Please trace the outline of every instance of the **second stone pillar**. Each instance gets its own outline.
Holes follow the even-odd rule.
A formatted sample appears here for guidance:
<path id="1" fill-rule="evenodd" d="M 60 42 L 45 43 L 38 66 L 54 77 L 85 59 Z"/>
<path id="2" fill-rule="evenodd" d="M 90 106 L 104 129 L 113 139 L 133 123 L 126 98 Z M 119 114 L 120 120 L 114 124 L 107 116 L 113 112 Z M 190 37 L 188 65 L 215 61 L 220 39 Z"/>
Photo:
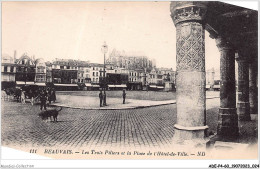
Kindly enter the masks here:
<path id="1" fill-rule="evenodd" d="M 221 55 L 220 58 L 220 76 L 221 80 L 220 93 L 220 106 L 219 111 L 218 122 L 217 133 L 220 138 L 235 138 L 239 135 L 238 122 L 238 117 L 236 111 L 236 98 L 235 77 L 235 51 L 230 43 L 224 39 L 220 37 L 216 39 L 216 43 Z"/>
<path id="2" fill-rule="evenodd" d="M 258 64 L 258 60 L 256 57 L 254 60 L 253 59 L 249 65 L 249 95 L 250 109 L 250 113 L 253 114 L 257 114 L 258 112 L 258 91 L 257 84 Z"/>
<path id="3" fill-rule="evenodd" d="M 250 112 L 249 93 L 249 64 L 245 56 L 240 52 L 239 51 L 238 56 L 236 59 L 238 64 L 238 94 L 237 111 L 239 119 L 245 121 L 250 120 Z"/>

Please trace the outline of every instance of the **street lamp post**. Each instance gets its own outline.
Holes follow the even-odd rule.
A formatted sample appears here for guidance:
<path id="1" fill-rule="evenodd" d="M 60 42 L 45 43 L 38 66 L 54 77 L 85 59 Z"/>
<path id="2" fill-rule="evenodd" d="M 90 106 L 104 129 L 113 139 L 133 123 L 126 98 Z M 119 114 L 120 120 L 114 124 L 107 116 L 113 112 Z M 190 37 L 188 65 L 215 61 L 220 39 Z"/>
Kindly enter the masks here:
<path id="1" fill-rule="evenodd" d="M 105 69 L 105 54 L 106 54 L 108 50 L 108 45 L 107 47 L 106 42 L 104 42 L 104 44 L 102 46 L 101 50 L 104 54 L 104 61 L 103 76 L 103 83 L 104 97 L 104 103 L 103 101 L 104 105 L 106 105 L 106 93 L 105 92 L 106 84 Z"/>
<path id="2" fill-rule="evenodd" d="M 105 44 L 103 44 L 101 49 L 104 54 L 104 67 L 103 72 L 104 82 L 104 86 L 105 86 L 105 54 L 106 54 L 108 50 L 108 45 L 107 47 L 106 42 L 103 43 Z M 104 87 L 104 88 L 105 88 L 105 87 Z"/>

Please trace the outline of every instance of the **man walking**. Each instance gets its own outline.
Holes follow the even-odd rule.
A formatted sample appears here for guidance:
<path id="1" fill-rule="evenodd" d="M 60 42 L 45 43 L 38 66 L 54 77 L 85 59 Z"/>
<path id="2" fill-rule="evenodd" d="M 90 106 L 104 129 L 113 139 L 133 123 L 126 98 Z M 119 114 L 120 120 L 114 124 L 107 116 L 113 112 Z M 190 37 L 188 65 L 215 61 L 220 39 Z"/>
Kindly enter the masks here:
<path id="1" fill-rule="evenodd" d="M 103 100 L 103 106 L 106 106 L 106 93 L 104 89 Z"/>
<path id="2" fill-rule="evenodd" d="M 23 90 L 21 90 L 21 103 L 24 104 L 25 104 L 25 94 Z"/>
<path id="3" fill-rule="evenodd" d="M 123 104 L 125 104 L 125 100 L 126 96 L 125 89 L 123 91 L 122 97 L 123 95 Z"/>
<path id="4" fill-rule="evenodd" d="M 102 103 L 103 97 L 102 91 L 101 89 L 99 95 L 100 103 L 100 107 L 102 107 Z"/>
<path id="5" fill-rule="evenodd" d="M 43 89 L 40 94 L 40 98 L 41 104 L 40 110 L 42 110 L 43 106 L 45 111 L 46 110 L 46 106 L 47 94 Z"/>

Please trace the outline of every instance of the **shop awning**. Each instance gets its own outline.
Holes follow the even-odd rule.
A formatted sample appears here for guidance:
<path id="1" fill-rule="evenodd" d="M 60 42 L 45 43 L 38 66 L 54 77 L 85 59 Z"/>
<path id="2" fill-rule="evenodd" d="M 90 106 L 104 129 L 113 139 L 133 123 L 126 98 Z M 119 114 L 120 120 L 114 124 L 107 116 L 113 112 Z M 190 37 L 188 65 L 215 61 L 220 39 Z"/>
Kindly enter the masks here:
<path id="1" fill-rule="evenodd" d="M 108 85 L 108 87 L 113 88 L 111 87 L 115 87 L 115 85 Z"/>
<path id="2" fill-rule="evenodd" d="M 56 86 L 64 86 L 73 87 L 77 87 L 79 85 L 75 84 L 53 84 Z"/>
<path id="3" fill-rule="evenodd" d="M 98 85 L 92 85 L 92 87 L 101 87 Z"/>
<path id="4" fill-rule="evenodd" d="M 151 85 L 149 85 L 149 87 L 154 88 L 163 89 L 165 87 L 161 86 Z"/>
<path id="5" fill-rule="evenodd" d="M 149 87 L 154 88 L 156 88 L 156 85 L 149 85 Z"/>
<path id="6" fill-rule="evenodd" d="M 91 83 L 85 83 L 86 88 L 87 87 L 91 87 Z"/>
<path id="7" fill-rule="evenodd" d="M 35 85 L 40 86 L 46 86 L 46 84 L 44 83 L 35 83 Z"/>
<path id="8" fill-rule="evenodd" d="M 19 85 L 34 85 L 36 84 L 32 81 L 26 81 L 28 82 L 22 81 L 16 81 L 16 84 Z"/>
<path id="9" fill-rule="evenodd" d="M 108 87 L 113 88 L 126 88 L 127 87 L 126 84 L 122 84 L 120 85 L 108 85 Z"/>
<path id="10" fill-rule="evenodd" d="M 16 81 L 16 84 L 19 85 L 25 85 L 25 82 L 23 81 Z"/>
<path id="11" fill-rule="evenodd" d="M 161 86 L 156 86 L 156 88 L 163 89 L 165 87 Z"/>
<path id="12" fill-rule="evenodd" d="M 24 83 L 27 85 L 35 85 L 35 83 L 31 81 L 32 82 L 29 81 Z"/>
<path id="13" fill-rule="evenodd" d="M 122 84 L 120 85 L 115 85 L 115 87 L 124 88 L 128 87 L 125 85 L 127 84 Z"/>

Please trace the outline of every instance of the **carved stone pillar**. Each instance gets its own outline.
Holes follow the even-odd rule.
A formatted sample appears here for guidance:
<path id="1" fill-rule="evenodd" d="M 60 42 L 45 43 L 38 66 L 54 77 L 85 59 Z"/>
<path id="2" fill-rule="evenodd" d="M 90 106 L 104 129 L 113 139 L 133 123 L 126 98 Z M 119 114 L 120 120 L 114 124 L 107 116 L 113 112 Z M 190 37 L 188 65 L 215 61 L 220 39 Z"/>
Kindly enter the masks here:
<path id="1" fill-rule="evenodd" d="M 236 111 L 236 98 L 235 77 L 235 51 L 230 44 L 222 38 L 220 38 L 220 37 L 216 39 L 216 43 L 221 55 L 220 58 L 220 77 L 221 81 L 220 90 L 220 106 L 219 111 L 218 122 L 217 133 L 219 137 L 226 138 L 236 137 L 239 135 L 238 122 L 238 117 Z"/>
<path id="2" fill-rule="evenodd" d="M 239 119 L 244 121 L 252 119 L 250 117 L 250 113 L 249 94 L 249 64 L 247 59 L 242 53 L 238 53 L 238 57 L 236 58 L 238 65 L 238 97 L 237 108 L 237 112 Z"/>
<path id="3" fill-rule="evenodd" d="M 205 107 L 206 96 L 205 89 L 206 82 L 205 71 L 205 33 L 203 21 L 206 10 L 206 6 L 201 2 L 171 2 L 171 15 L 176 27 L 176 61 L 177 65 L 176 72 L 176 94 L 177 116 L 177 124 L 174 125 L 175 129 L 174 142 L 182 143 L 185 141 L 204 139 L 204 131 L 208 128 L 206 125 L 205 112 L 206 114 Z"/>
<path id="4" fill-rule="evenodd" d="M 249 65 L 249 95 L 250 109 L 250 113 L 253 114 L 257 114 L 258 112 L 258 91 L 257 84 L 258 68 L 258 62 L 256 58 L 253 62 L 252 60 L 251 63 Z"/>

